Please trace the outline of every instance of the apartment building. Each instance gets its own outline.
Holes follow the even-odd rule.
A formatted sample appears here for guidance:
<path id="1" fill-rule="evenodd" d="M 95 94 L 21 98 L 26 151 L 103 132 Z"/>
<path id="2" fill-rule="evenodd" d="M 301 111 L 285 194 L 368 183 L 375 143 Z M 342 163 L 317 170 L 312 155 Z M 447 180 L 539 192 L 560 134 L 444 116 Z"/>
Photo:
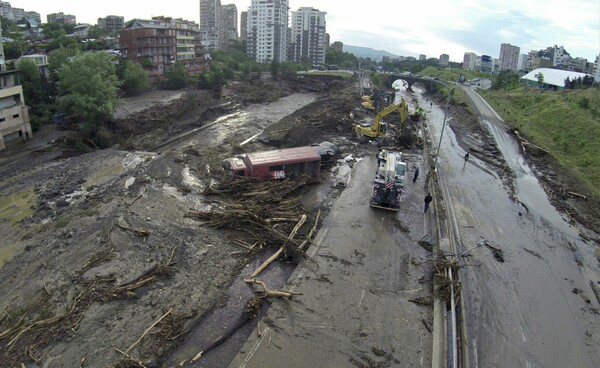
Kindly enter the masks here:
<path id="1" fill-rule="evenodd" d="M 9 71 L 0 71 L 0 150 L 4 150 L 8 142 L 20 140 L 26 140 L 32 138 L 32 133 L 27 106 L 25 104 L 23 93 L 22 86 L 18 84 L 19 80 L 18 75 L 19 72 L 15 70 Z"/>
<path id="2" fill-rule="evenodd" d="M 200 48 L 199 39 L 199 25 L 194 22 L 181 19 L 173 19 L 169 17 L 154 17 L 150 20 L 137 19 L 130 21 L 120 33 L 121 55 L 139 63 L 142 58 L 147 60 L 151 63 L 150 72 L 152 76 L 163 75 L 168 68 L 177 62 L 183 63 L 187 70 L 192 73 L 205 71 L 208 67 L 208 63 L 206 59 L 196 56 Z"/>
<path id="3" fill-rule="evenodd" d="M 238 23 L 237 8 L 235 4 L 221 5 L 221 12 L 220 21 L 218 27 L 218 31 L 220 38 L 221 49 L 228 50 L 233 43 L 239 39 L 238 30 Z"/>
<path id="4" fill-rule="evenodd" d="M 326 13 L 310 7 L 302 7 L 297 11 L 292 11 L 290 52 L 290 59 L 294 61 L 299 62 L 306 58 L 310 59 L 313 66 L 321 66 L 325 64 L 325 54 L 327 46 L 326 39 L 326 22 L 325 17 Z"/>
<path id="5" fill-rule="evenodd" d="M 246 46 L 247 54 L 254 58 L 257 62 L 264 63 L 272 61 L 276 61 L 281 62 L 287 60 L 288 24 L 288 12 L 289 8 L 287 0 L 252 0 L 248 11 L 247 34 L 247 39 Z"/>
<path id="6" fill-rule="evenodd" d="M 175 63 L 177 52 L 177 40 L 176 30 L 170 26 L 170 22 L 163 20 L 150 20 L 134 19 L 128 23 L 120 33 L 120 37 L 121 55 L 131 60 L 139 62 L 140 60 L 145 59 L 149 61 L 151 65 L 149 71 L 152 76 L 163 75 L 169 66 Z"/>
<path id="7" fill-rule="evenodd" d="M 240 14 L 240 40 L 242 40 L 243 41 L 247 39 L 247 28 L 248 12 L 243 10 Z"/>
<path id="8" fill-rule="evenodd" d="M 501 44 L 499 60 L 500 58 L 500 70 L 509 70 L 518 71 L 519 63 L 520 47 L 505 43 Z"/>
<path id="9" fill-rule="evenodd" d="M 19 21 L 23 19 L 33 19 L 37 20 L 37 24 L 41 23 L 41 18 L 39 14 L 40 13 L 27 11 L 21 8 L 13 8 L 9 2 L 0 1 L 0 16 L 9 20 L 14 21 Z"/>
<path id="10" fill-rule="evenodd" d="M 103 18 L 98 18 L 97 22 L 97 26 L 101 28 L 105 29 L 111 32 L 117 32 L 124 29 L 125 25 L 124 16 L 109 15 Z"/>
<path id="11" fill-rule="evenodd" d="M 220 0 L 200 0 L 200 19 L 199 26 L 201 43 L 203 47 L 209 50 L 220 49 L 221 47 L 220 42 L 222 38 L 219 34 L 219 28 L 221 13 L 221 4 Z"/>
<path id="12" fill-rule="evenodd" d="M 23 55 L 16 59 L 14 63 L 15 67 L 18 69 L 20 63 L 24 60 L 30 60 L 38 67 L 38 71 L 41 76 L 48 78 L 49 76 L 49 70 L 48 55 L 44 54 L 31 54 L 29 55 Z"/>
<path id="13" fill-rule="evenodd" d="M 464 53 L 463 62 L 463 69 L 468 70 L 475 70 L 476 67 L 481 58 L 479 56 L 472 52 L 466 52 Z"/>
<path id="14" fill-rule="evenodd" d="M 439 58 L 439 65 L 442 67 L 447 67 L 449 64 L 449 55 L 447 54 L 441 54 Z"/>
<path id="15" fill-rule="evenodd" d="M 69 15 L 61 12 L 57 13 L 47 14 L 47 23 L 58 23 L 64 26 L 64 25 L 68 25 L 70 24 L 74 25 L 77 23 L 76 20 L 76 16 L 74 15 Z"/>

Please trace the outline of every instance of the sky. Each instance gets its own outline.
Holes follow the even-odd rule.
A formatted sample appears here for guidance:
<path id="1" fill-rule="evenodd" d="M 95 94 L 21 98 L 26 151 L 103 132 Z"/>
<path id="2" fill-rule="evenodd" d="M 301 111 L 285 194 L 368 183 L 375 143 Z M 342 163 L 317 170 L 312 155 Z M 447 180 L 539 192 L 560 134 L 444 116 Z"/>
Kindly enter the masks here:
<path id="1" fill-rule="evenodd" d="M 348 0 L 289 0 L 290 11 L 296 10 L 300 7 L 313 7 L 326 13 L 326 26 L 332 42 L 340 41 L 347 45 L 369 47 L 378 50 L 384 50 L 396 55 L 417 57 L 421 54 L 437 58 L 442 54 L 448 54 L 451 61 L 462 62 L 465 51 L 498 58 L 501 42 L 519 46 L 522 54 L 556 45 L 562 46 L 574 57 L 584 57 L 593 63 L 600 52 L 600 0 L 379 0 L 366 1 Z M 59 12 L 75 15 L 78 23 L 97 24 L 97 18 L 112 15 L 124 16 L 126 21 L 135 18 L 149 18 L 162 15 L 199 22 L 199 0 L 146 0 L 142 1 L 126 0 L 102 0 L 98 1 L 64 0 L 41 1 L 37 0 L 14 0 L 9 2 L 12 7 L 23 8 L 27 11 L 37 11 L 46 23 L 46 14 Z M 247 10 L 252 0 L 222 0 L 222 4 L 235 4 L 239 12 Z"/>

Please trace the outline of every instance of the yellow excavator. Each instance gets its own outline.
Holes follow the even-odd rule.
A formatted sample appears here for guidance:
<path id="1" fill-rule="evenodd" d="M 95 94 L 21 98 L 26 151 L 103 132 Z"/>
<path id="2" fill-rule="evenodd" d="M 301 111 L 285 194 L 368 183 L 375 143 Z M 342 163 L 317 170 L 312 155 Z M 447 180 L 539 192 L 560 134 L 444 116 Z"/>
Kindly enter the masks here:
<path id="1" fill-rule="evenodd" d="M 371 96 L 367 95 L 361 97 L 362 101 L 361 105 L 365 108 L 369 110 L 374 110 L 374 104 L 372 99 Z"/>
<path id="2" fill-rule="evenodd" d="M 373 120 L 372 124 L 356 124 L 354 129 L 357 136 L 362 143 L 368 139 L 383 139 L 387 132 L 387 123 L 382 121 L 383 118 L 392 113 L 399 110 L 400 120 L 401 126 L 404 125 L 406 117 L 407 109 L 406 101 L 403 98 L 399 104 L 391 104 L 378 113 Z"/>

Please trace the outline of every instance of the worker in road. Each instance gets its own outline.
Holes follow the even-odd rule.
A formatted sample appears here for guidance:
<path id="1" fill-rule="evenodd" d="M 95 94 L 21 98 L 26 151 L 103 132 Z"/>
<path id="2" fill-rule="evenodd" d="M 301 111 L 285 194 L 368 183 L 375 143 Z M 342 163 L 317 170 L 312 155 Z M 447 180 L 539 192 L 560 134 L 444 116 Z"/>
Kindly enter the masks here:
<path id="1" fill-rule="evenodd" d="M 424 199 L 424 213 L 426 213 L 432 200 L 432 197 L 430 193 L 428 192 Z"/>
<path id="2" fill-rule="evenodd" d="M 467 152 L 464 157 L 465 165 L 468 160 L 470 156 L 468 152 Z"/>
<path id="3" fill-rule="evenodd" d="M 419 167 L 417 166 L 416 165 L 414 174 L 413 179 L 413 183 L 415 183 L 419 175 Z"/>

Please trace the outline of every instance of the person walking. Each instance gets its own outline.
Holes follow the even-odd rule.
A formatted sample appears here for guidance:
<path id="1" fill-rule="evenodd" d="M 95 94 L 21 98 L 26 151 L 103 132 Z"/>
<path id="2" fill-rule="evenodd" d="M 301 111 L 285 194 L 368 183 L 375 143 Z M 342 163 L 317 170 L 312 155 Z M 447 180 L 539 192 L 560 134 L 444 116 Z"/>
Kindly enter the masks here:
<path id="1" fill-rule="evenodd" d="M 432 197 L 430 193 L 428 192 L 424 199 L 424 212 L 425 214 L 428 210 L 430 204 L 432 200 Z"/>
<path id="2" fill-rule="evenodd" d="M 468 160 L 470 156 L 468 152 L 467 152 L 464 157 L 465 163 L 465 165 Z"/>
<path id="3" fill-rule="evenodd" d="M 419 175 L 419 167 L 417 166 L 414 173 L 413 179 L 413 183 L 415 183 Z"/>

